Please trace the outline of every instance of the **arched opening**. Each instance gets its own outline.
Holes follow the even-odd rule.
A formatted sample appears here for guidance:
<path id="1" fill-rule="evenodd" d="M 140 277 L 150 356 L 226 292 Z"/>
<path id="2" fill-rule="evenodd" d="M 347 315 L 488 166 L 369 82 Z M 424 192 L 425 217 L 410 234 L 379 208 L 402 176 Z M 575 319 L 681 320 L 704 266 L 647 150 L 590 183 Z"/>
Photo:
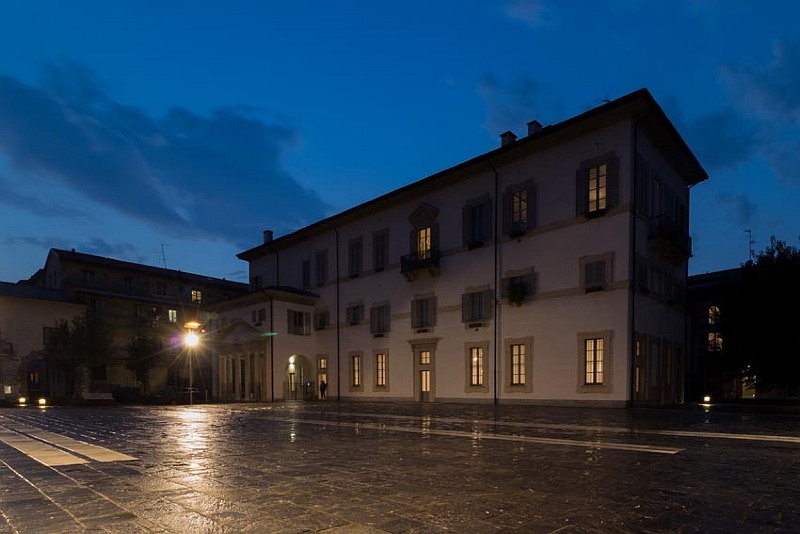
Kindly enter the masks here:
<path id="1" fill-rule="evenodd" d="M 288 400 L 315 400 L 317 388 L 314 373 L 314 368 L 305 356 L 298 354 L 294 354 L 288 357 L 285 368 L 284 385 L 284 398 Z"/>

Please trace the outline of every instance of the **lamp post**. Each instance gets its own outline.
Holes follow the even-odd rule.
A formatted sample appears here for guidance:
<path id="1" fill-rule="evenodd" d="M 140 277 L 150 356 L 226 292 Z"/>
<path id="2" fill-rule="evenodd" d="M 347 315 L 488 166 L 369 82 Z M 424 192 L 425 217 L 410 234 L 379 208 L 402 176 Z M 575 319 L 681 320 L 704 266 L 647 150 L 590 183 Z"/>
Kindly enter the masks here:
<path id="1" fill-rule="evenodd" d="M 193 373 L 192 362 L 193 350 L 199 343 L 199 337 L 194 330 L 198 329 L 201 325 L 196 321 L 190 321 L 185 324 L 185 327 L 189 330 L 184 337 L 184 343 L 188 348 L 189 383 L 189 404 L 193 405 Z"/>

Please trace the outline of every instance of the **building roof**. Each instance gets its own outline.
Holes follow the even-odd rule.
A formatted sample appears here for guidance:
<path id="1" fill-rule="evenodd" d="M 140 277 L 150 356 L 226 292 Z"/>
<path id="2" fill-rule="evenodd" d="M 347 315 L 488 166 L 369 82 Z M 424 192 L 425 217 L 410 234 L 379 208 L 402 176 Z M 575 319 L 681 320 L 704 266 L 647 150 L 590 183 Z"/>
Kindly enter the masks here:
<path id="1" fill-rule="evenodd" d="M 396 204 L 399 198 L 416 194 L 477 166 L 494 167 L 494 163 L 517 156 L 520 150 L 530 150 L 533 143 L 538 147 L 546 147 L 560 142 L 565 138 L 586 133 L 623 120 L 633 120 L 657 141 L 660 148 L 671 155 L 670 160 L 678 169 L 689 185 L 694 185 L 707 179 L 708 175 L 671 122 L 647 89 L 643 88 L 556 124 L 546 126 L 535 132 L 450 168 L 444 170 L 300 229 L 237 254 L 238 259 L 250 261 L 264 254 L 291 244 L 297 239 L 319 230 L 336 226 L 349 219 L 357 217 L 370 209 L 391 202 Z"/>
<path id="2" fill-rule="evenodd" d="M 16 283 L 0 282 L 0 296 L 41 300 L 56 302 L 70 303 L 66 294 L 58 290 L 45 288 L 40 286 L 23 283 Z"/>
<path id="3" fill-rule="evenodd" d="M 178 279 L 200 283 L 213 284 L 239 290 L 247 290 L 249 286 L 245 283 L 238 282 L 191 273 L 130 262 L 78 252 L 74 250 L 51 249 L 51 253 L 56 254 L 61 260 L 90 265 L 96 265 L 141 272 L 157 276 L 162 276 L 166 278 Z"/>

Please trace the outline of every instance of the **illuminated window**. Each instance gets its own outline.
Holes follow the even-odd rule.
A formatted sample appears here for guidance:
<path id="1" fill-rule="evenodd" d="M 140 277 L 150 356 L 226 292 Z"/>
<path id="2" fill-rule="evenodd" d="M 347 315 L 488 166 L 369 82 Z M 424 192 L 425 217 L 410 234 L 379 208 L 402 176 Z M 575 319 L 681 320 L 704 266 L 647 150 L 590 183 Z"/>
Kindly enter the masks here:
<path id="1" fill-rule="evenodd" d="M 607 185 L 608 173 L 606 164 L 602 164 L 588 169 L 588 213 L 598 212 L 606 209 L 607 191 Z"/>
<path id="2" fill-rule="evenodd" d="M 712 325 L 720 323 L 721 318 L 721 311 L 718 305 L 712 305 L 708 307 L 708 324 Z"/>
<path id="3" fill-rule="evenodd" d="M 168 309 L 168 318 L 169 322 L 174 323 L 176 323 L 178 319 L 177 316 L 177 310 L 172 309 Z"/>
<path id="4" fill-rule="evenodd" d="M 585 384 L 590 385 L 599 385 L 603 384 L 603 361 L 604 343 L 602 338 L 585 339 Z"/>
<path id="5" fill-rule="evenodd" d="M 191 298 L 192 302 L 198 305 L 202 304 L 202 290 L 193 288 L 191 291 Z"/>
<path id="6" fill-rule="evenodd" d="M 482 387 L 484 384 L 484 348 L 481 346 L 468 347 L 468 376 L 469 378 L 468 387 Z"/>
<path id="7" fill-rule="evenodd" d="M 708 352 L 721 352 L 723 344 L 722 336 L 720 332 L 708 332 Z"/>
<path id="8" fill-rule="evenodd" d="M 419 352 L 420 364 L 423 365 L 429 365 L 431 362 L 431 351 L 427 350 L 423 350 Z"/>
<path id="9" fill-rule="evenodd" d="M 375 363 L 376 373 L 375 382 L 376 386 L 381 387 L 385 387 L 387 384 L 387 357 L 385 352 L 380 352 L 375 354 Z"/>
<path id="10" fill-rule="evenodd" d="M 429 225 L 428 227 L 418 228 L 416 231 L 416 242 L 415 251 L 418 259 L 431 259 L 432 243 L 432 229 Z"/>
<path id="11" fill-rule="evenodd" d="M 351 358 L 352 365 L 351 386 L 354 388 L 362 388 L 361 375 L 361 358 L 362 358 L 360 354 L 354 354 Z"/>
<path id="12" fill-rule="evenodd" d="M 325 357 L 320 357 L 318 360 L 318 365 L 320 370 L 326 370 L 327 368 L 327 358 Z"/>
<path id="13" fill-rule="evenodd" d="M 526 346 L 523 344 L 511 344 L 511 385 L 525 385 L 526 381 Z"/>

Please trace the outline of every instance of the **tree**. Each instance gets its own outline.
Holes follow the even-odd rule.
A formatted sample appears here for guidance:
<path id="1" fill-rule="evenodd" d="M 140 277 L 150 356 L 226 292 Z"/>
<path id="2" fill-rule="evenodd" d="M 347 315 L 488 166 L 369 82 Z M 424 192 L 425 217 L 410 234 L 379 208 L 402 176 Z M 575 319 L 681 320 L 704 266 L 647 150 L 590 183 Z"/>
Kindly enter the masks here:
<path id="1" fill-rule="evenodd" d="M 83 315 L 74 317 L 71 322 L 64 320 L 58 321 L 45 342 L 45 361 L 49 367 L 60 370 L 66 379 L 68 387 L 72 386 L 72 393 L 77 395 L 83 382 L 81 372 L 85 370 L 91 371 L 93 367 L 103 364 L 108 356 L 113 350 L 112 336 L 106 323 L 101 315 L 91 312 L 87 312 Z"/>
<path id="2" fill-rule="evenodd" d="M 143 389 L 140 393 L 146 396 L 149 392 L 149 371 L 159 363 L 162 353 L 159 341 L 153 338 L 138 333 L 132 340 L 127 348 L 129 356 L 128 368 L 136 373 L 136 379 L 142 382 Z"/>
<path id="3" fill-rule="evenodd" d="M 726 308 L 724 312 L 725 336 L 725 353 L 737 367 L 743 378 L 762 392 L 786 386 L 796 388 L 800 383 L 800 346 L 793 336 L 800 317 L 797 306 L 800 301 L 800 250 L 772 236 L 768 247 L 742 267 L 742 280 L 726 298 Z"/>

